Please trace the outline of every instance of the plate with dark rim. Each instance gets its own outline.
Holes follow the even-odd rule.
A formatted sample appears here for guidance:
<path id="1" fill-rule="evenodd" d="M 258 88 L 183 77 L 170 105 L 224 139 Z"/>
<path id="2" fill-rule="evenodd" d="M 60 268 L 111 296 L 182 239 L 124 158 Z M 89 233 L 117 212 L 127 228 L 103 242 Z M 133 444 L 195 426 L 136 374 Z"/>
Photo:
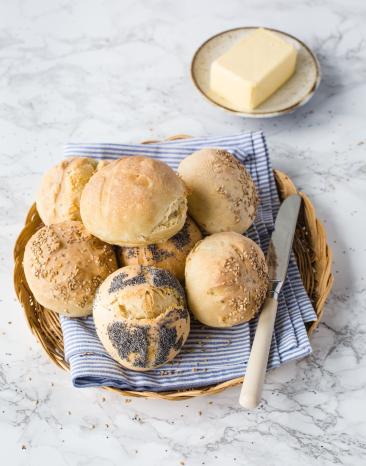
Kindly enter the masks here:
<path id="1" fill-rule="evenodd" d="M 247 34 L 259 27 L 241 27 L 222 32 L 210 38 L 202 44 L 194 54 L 191 64 L 191 78 L 198 91 L 212 104 L 238 116 L 254 118 L 268 118 L 290 113 L 307 103 L 314 94 L 320 83 L 321 77 L 320 65 L 315 55 L 308 46 L 294 36 L 275 29 L 265 28 L 281 36 L 287 41 L 294 45 L 298 52 L 296 68 L 292 77 L 271 96 L 254 110 L 250 112 L 242 110 L 212 91 L 209 86 L 210 69 L 211 63 Z"/>

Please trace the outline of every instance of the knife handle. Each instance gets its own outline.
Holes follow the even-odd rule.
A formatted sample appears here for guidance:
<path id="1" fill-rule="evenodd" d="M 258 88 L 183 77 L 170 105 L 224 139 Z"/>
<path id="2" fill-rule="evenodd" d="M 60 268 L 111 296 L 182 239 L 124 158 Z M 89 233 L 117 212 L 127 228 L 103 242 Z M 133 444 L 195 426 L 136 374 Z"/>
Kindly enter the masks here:
<path id="1" fill-rule="evenodd" d="M 240 405 L 248 409 L 254 409 L 260 403 L 262 391 L 268 360 L 278 303 L 276 299 L 268 296 L 265 301 L 259 317 L 256 331 L 241 391 L 239 401 Z"/>

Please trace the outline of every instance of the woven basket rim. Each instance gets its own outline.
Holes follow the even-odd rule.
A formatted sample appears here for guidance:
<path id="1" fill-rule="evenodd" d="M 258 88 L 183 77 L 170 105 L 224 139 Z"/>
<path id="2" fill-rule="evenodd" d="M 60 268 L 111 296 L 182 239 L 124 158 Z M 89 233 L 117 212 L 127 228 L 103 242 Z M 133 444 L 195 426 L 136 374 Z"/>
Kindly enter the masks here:
<path id="1" fill-rule="evenodd" d="M 300 271 L 304 285 L 313 302 L 314 308 L 317 314 L 317 319 L 308 326 L 307 331 L 310 336 L 319 324 L 324 310 L 324 305 L 332 286 L 334 278 L 331 269 L 332 252 L 328 244 L 325 230 L 321 222 L 317 219 L 314 207 L 305 193 L 298 192 L 295 186 L 286 174 L 278 170 L 273 170 L 281 200 L 297 192 L 302 198 L 302 214 L 298 217 L 303 219 L 303 224 L 298 223 L 298 227 L 295 234 L 294 249 Z M 64 360 L 62 334 L 60 328 L 59 316 L 51 311 L 43 309 L 35 300 L 25 280 L 23 266 L 23 258 L 25 245 L 30 236 L 42 225 L 34 203 L 28 213 L 24 227 L 20 233 L 14 248 L 14 285 L 17 297 L 22 306 L 29 328 L 53 363 L 65 370 L 69 371 L 69 364 Z M 149 391 L 124 390 L 111 387 L 102 387 L 108 390 L 113 391 L 125 396 L 173 400 L 183 400 L 194 397 L 219 393 L 225 389 L 242 383 L 244 377 L 238 377 L 220 383 L 195 389 L 178 390 L 157 392 Z M 172 140 L 187 138 L 187 135 L 177 135 L 167 139 Z M 145 141 L 145 143 L 152 143 L 157 141 Z"/>

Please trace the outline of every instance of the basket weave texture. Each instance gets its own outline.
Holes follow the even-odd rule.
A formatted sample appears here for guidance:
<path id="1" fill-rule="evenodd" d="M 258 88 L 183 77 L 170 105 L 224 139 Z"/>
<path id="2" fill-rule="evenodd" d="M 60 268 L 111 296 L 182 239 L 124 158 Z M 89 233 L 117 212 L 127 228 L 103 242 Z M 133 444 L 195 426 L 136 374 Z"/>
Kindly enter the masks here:
<path id="1" fill-rule="evenodd" d="M 321 223 L 316 217 L 315 209 L 306 194 L 297 191 L 296 187 L 285 173 L 275 169 L 274 173 L 279 195 L 282 200 L 294 193 L 299 193 L 303 200 L 294 239 L 293 248 L 303 283 L 316 311 L 317 319 L 308 326 L 307 331 L 310 336 L 316 328 L 322 317 L 325 302 L 332 286 L 333 280 L 331 269 L 332 253 L 327 241 L 325 229 Z M 30 238 L 43 224 L 36 209 L 37 205 L 33 204 L 26 218 L 24 227 L 20 233 L 14 248 L 14 285 L 17 297 L 21 304 L 30 329 L 53 363 L 67 371 L 69 367 L 64 358 L 64 350 L 63 337 L 58 314 L 43 307 L 35 299 L 26 282 L 23 266 L 23 259 L 25 247 Z M 107 387 L 106 388 L 122 395 L 129 396 L 175 400 L 182 400 L 198 396 L 218 393 L 229 387 L 242 383 L 244 377 L 239 377 L 222 383 L 197 389 L 178 391 L 161 392 L 141 391 L 130 391 Z M 187 138 L 186 134 L 170 137 L 169 140 Z M 151 143 L 156 141 L 145 141 L 145 143 Z"/>

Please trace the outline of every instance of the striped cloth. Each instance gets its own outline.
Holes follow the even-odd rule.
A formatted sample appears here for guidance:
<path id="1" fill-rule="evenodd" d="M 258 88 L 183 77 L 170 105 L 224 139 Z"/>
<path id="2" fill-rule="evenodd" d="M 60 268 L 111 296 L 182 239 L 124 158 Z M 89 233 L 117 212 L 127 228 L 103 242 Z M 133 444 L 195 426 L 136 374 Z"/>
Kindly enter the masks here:
<path id="1" fill-rule="evenodd" d="M 92 317 L 75 319 L 62 317 L 61 322 L 64 337 L 65 357 L 70 364 L 72 380 L 75 387 L 96 386 L 110 386 L 125 389 L 162 391 L 204 386 L 218 383 L 244 375 L 256 326 L 257 320 L 228 329 L 215 329 L 204 326 L 192 319 L 190 335 L 180 354 L 170 363 L 161 368 L 144 373 L 135 372 L 123 368 L 108 356 L 97 337 Z M 279 206 L 279 201 L 264 135 L 259 132 L 217 138 L 213 137 L 174 141 L 148 145 L 102 144 L 68 144 L 65 150 L 66 156 L 86 156 L 101 159 L 109 158 L 116 159 L 122 156 L 139 154 L 163 160 L 175 170 L 180 160 L 194 151 L 204 147 L 219 147 L 230 151 L 250 172 L 259 191 L 261 201 L 255 223 L 246 234 L 266 252 Z M 303 286 L 294 258 L 292 257 L 289 266 L 287 279 L 279 298 L 279 304 L 268 364 L 268 368 L 275 368 L 286 362 L 309 355 L 311 349 L 305 327 L 305 323 L 315 320 L 316 315 Z"/>

